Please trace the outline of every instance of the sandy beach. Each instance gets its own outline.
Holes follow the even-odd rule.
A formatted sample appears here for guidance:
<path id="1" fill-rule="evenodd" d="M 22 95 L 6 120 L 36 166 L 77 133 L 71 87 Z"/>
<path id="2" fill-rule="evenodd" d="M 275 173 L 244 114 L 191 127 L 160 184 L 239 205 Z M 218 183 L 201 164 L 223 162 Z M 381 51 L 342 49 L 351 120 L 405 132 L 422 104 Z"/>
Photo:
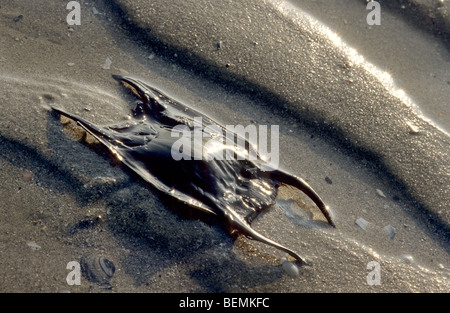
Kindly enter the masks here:
<path id="1" fill-rule="evenodd" d="M 381 25 L 368 26 L 366 1 L 348 1 L 341 5 L 336 1 L 221 1 L 202 0 L 150 1 L 80 1 L 80 25 L 68 25 L 66 1 L 0 1 L 0 288 L 0 292 L 146 292 L 150 293 L 247 292 L 291 293 L 308 292 L 450 292 L 450 113 L 448 104 L 450 71 L 448 2 L 438 1 L 399 1 L 398 6 L 381 4 Z M 111 75 L 128 75 L 141 79 L 225 125 L 280 125 L 280 167 L 305 179 L 330 206 L 336 229 L 306 218 L 302 195 L 292 189 L 282 188 L 276 205 L 253 221 L 256 230 L 306 256 L 313 266 L 299 266 L 297 275 L 289 275 L 280 263 L 285 253 L 242 237 L 233 240 L 218 223 L 195 219 L 167 203 L 90 138 L 85 140 L 83 130 L 51 112 L 50 105 L 62 108 L 99 124 L 125 120 L 136 100 Z M 87 256 L 107 258 L 115 264 L 115 273 L 107 286 L 82 278 L 80 286 L 67 284 L 68 263 Z M 372 262 L 379 265 L 381 281 L 369 284 Z"/>

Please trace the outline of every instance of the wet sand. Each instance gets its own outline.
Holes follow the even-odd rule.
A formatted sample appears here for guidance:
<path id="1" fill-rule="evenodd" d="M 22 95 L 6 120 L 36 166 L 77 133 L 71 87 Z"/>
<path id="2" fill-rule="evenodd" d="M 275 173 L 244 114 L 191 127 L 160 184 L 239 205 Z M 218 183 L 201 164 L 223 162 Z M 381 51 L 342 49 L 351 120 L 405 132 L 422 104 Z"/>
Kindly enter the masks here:
<path id="1" fill-rule="evenodd" d="M 0 6 L 0 58 L 1 78 L 0 161 L 1 165 L 0 286 L 2 292 L 383 292 L 449 292 L 449 137 L 445 130 L 425 118 L 393 89 L 371 72 L 365 61 L 355 58 L 321 24 L 282 2 L 245 2 L 175 1 L 169 6 L 163 1 L 118 1 L 82 3 L 81 25 L 67 26 L 67 11 L 60 1 L 16 1 Z M 314 266 L 300 268 L 298 277 L 289 277 L 279 264 L 283 253 L 240 237 L 235 242 L 215 223 L 191 219 L 166 203 L 162 203 L 154 192 L 96 146 L 78 142 L 81 134 L 64 125 L 48 109 L 49 104 L 61 107 L 99 123 L 121 120 L 129 113 L 133 99 L 111 78 L 111 74 L 130 74 L 150 82 L 174 97 L 213 117 L 224 124 L 280 124 L 280 157 L 284 168 L 306 179 L 331 207 L 338 228 L 334 229 L 304 219 L 301 208 L 281 202 L 254 222 L 255 227 L 263 233 L 308 257 Z M 66 284 L 67 262 L 80 259 L 84 255 L 102 255 L 113 261 L 116 267 L 110 291 L 84 279 L 79 287 Z M 370 260 L 380 262 L 382 284 L 370 287 L 366 280 Z M 354 222 L 360 218 L 369 222 L 365 231 Z M 437 88 L 436 94 L 449 93 L 432 83 L 427 89 Z M 386 226 L 395 228 L 392 240 Z M 108 57 L 112 62 L 110 68 L 103 68 Z M 287 196 L 298 197 L 287 189 Z"/>

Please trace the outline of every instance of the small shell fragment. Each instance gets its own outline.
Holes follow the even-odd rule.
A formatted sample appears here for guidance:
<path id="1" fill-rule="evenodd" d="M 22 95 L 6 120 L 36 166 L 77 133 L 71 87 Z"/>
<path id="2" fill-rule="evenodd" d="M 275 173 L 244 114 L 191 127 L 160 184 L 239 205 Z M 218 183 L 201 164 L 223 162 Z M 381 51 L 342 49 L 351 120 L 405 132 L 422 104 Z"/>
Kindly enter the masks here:
<path id="1" fill-rule="evenodd" d="M 393 240 L 395 236 L 396 232 L 396 230 L 390 225 L 388 225 L 384 227 L 384 230 L 388 232 L 390 236 L 390 239 Z"/>
<path id="2" fill-rule="evenodd" d="M 32 180 L 33 176 L 33 172 L 27 169 L 23 169 L 22 172 L 22 177 L 23 181 L 28 182 Z"/>
<path id="3" fill-rule="evenodd" d="M 403 261 L 407 264 L 412 264 L 414 261 L 414 259 L 412 255 L 407 254 L 403 254 L 401 257 Z"/>
<path id="4" fill-rule="evenodd" d="M 34 242 L 27 242 L 27 246 L 31 248 L 31 249 L 37 251 L 35 250 L 40 250 L 41 248 L 42 247 L 38 245 Z"/>
<path id="5" fill-rule="evenodd" d="M 420 133 L 420 129 L 416 126 L 410 122 L 405 123 L 408 125 L 409 129 L 409 133 L 413 135 L 419 134 Z"/>
<path id="6" fill-rule="evenodd" d="M 369 222 L 362 218 L 358 218 L 355 222 L 355 224 L 359 226 L 361 229 L 366 230 L 366 228 L 369 223 Z"/>
<path id="7" fill-rule="evenodd" d="M 299 275 L 299 271 L 298 267 L 294 264 L 288 261 L 284 258 L 282 260 L 282 267 L 285 272 L 286 273 L 291 277 L 296 277 Z"/>
<path id="8" fill-rule="evenodd" d="M 103 66 L 102 67 L 103 69 L 108 70 L 110 69 L 112 62 L 110 58 L 108 57 L 107 57 Z"/>
<path id="9" fill-rule="evenodd" d="M 377 194 L 381 197 L 386 198 L 385 194 L 380 189 L 376 189 Z"/>
<path id="10" fill-rule="evenodd" d="M 449 274 L 450 272 L 450 268 L 446 268 L 441 262 L 439 265 L 438 263 L 438 267 L 440 270 L 447 271 Z"/>
<path id="11" fill-rule="evenodd" d="M 83 256 L 80 261 L 81 270 L 83 274 L 89 281 L 96 282 L 102 284 L 106 286 L 110 286 L 109 281 L 113 276 L 115 272 L 115 266 L 113 262 L 103 257 L 93 256 Z"/>

